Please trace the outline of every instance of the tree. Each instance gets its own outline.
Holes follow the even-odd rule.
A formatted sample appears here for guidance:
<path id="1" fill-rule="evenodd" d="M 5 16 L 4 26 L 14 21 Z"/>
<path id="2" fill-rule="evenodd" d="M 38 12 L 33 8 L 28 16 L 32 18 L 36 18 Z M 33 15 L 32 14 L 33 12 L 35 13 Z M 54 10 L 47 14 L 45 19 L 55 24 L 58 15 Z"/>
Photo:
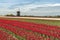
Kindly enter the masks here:
<path id="1" fill-rule="evenodd" d="M 8 15 L 4 15 L 7 16 L 16 16 L 12 14 L 6 14 Z"/>

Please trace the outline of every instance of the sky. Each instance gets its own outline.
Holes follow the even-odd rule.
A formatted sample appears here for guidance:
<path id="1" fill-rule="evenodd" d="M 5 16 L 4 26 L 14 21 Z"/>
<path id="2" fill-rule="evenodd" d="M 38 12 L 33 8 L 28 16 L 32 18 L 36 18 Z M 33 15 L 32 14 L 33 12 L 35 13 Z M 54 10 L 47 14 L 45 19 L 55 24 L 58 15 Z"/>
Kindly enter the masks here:
<path id="1" fill-rule="evenodd" d="M 12 14 L 16 15 L 16 11 L 20 10 L 21 11 L 21 15 L 27 15 L 40 16 L 53 16 L 60 15 L 60 0 L 0 0 L 0 15 Z"/>

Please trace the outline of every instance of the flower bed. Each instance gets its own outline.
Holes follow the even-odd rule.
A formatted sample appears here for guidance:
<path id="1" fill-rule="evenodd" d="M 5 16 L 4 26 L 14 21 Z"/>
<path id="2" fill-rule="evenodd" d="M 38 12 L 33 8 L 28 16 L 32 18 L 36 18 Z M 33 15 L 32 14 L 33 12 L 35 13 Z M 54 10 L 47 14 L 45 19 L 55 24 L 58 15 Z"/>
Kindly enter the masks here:
<path id="1" fill-rule="evenodd" d="M 18 35 L 22 36 L 23 37 L 26 38 L 26 40 L 40 40 L 41 39 L 41 40 L 49 40 L 49 39 L 52 40 L 52 38 L 53 38 L 53 40 L 55 39 L 60 40 L 60 27 L 57 27 L 57 26 L 50 26 L 50 25 L 46 25 L 46 24 L 35 24 L 35 23 L 29 23 L 29 22 L 19 22 L 19 21 L 12 21 L 12 20 L 0 20 L 0 26 L 17 34 Z M 39 33 L 40 36 L 36 35 L 36 34 L 34 34 L 36 32 L 36 33 Z M 30 30 L 30 32 L 26 30 Z M 51 37 L 53 37 L 51 38 Z M 39 39 L 39 38 L 41 38 Z M 41 34 L 41 35 L 40 34 Z M 42 35 L 42 36 L 41 35 Z"/>

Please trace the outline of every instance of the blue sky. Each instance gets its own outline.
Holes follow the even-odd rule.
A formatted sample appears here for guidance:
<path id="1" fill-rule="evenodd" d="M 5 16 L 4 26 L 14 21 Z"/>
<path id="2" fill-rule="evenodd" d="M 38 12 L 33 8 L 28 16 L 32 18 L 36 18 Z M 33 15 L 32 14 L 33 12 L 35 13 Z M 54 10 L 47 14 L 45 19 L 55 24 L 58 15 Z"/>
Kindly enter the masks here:
<path id="1" fill-rule="evenodd" d="M 43 16 L 48 15 L 46 16 L 50 15 L 54 15 L 52 16 L 56 15 L 60 15 L 60 0 L 0 0 L 0 15 L 12 14 L 16 15 L 16 11 L 20 9 L 21 13 L 21 15 L 32 15 L 39 16 Z"/>

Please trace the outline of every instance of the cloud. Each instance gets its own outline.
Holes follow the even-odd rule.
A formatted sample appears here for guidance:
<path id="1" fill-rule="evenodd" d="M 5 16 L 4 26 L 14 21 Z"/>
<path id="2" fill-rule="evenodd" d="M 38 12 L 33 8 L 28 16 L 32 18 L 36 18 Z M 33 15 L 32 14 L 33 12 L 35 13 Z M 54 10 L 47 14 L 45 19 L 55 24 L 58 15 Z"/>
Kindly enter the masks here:
<path id="1" fill-rule="evenodd" d="M 13 13 L 14 14 L 20 8 L 20 11 L 21 11 L 22 15 L 47 15 L 48 13 L 50 16 L 51 14 L 54 15 L 54 14 L 51 13 L 55 13 L 55 14 L 58 13 L 59 15 L 60 11 L 59 10 L 60 10 L 60 4 L 28 4 L 28 5 L 22 5 L 21 7 L 19 4 L 18 6 L 13 6 L 13 8 L 12 9 L 9 9 L 9 8 L 5 9 L 3 8 L 0 12 L 2 12 L 2 13 L 5 12 L 5 13 Z M 8 5 L 5 5 L 8 6 Z M 5 7 L 5 6 L 4 7 Z"/>
<path id="2" fill-rule="evenodd" d="M 47 14 L 58 13 L 58 14 L 60 13 L 59 9 L 60 10 L 60 3 L 58 1 L 56 2 L 56 0 L 55 1 L 52 1 L 52 0 L 2 0 L 2 1 L 0 1 L 0 14 L 4 13 L 3 14 L 6 14 L 6 13 L 13 13 L 13 14 L 16 14 L 15 12 L 20 9 L 22 15 L 47 15 Z M 57 2 L 58 2 L 58 3 Z M 54 15 L 54 14 L 53 14 Z"/>
<path id="3" fill-rule="evenodd" d="M 33 9 L 40 8 L 38 7 L 43 8 L 48 8 L 52 7 L 50 8 L 54 7 L 52 8 L 56 7 L 60 7 L 60 4 L 56 3 L 58 4 L 31 4 L 20 6 L 15 6 L 12 8 L 20 8 L 22 10 L 26 10 L 27 11 Z"/>
<path id="4" fill-rule="evenodd" d="M 25 10 L 26 15 L 41 15 L 39 16 L 44 15 L 60 15 L 59 12 L 60 14 L 60 4 L 45 4 L 41 5 L 37 4 L 39 5 L 35 4 L 29 4 L 31 5 L 27 5 L 20 7 L 23 13 Z M 33 9 L 33 10 L 32 11 L 32 9 Z"/>

